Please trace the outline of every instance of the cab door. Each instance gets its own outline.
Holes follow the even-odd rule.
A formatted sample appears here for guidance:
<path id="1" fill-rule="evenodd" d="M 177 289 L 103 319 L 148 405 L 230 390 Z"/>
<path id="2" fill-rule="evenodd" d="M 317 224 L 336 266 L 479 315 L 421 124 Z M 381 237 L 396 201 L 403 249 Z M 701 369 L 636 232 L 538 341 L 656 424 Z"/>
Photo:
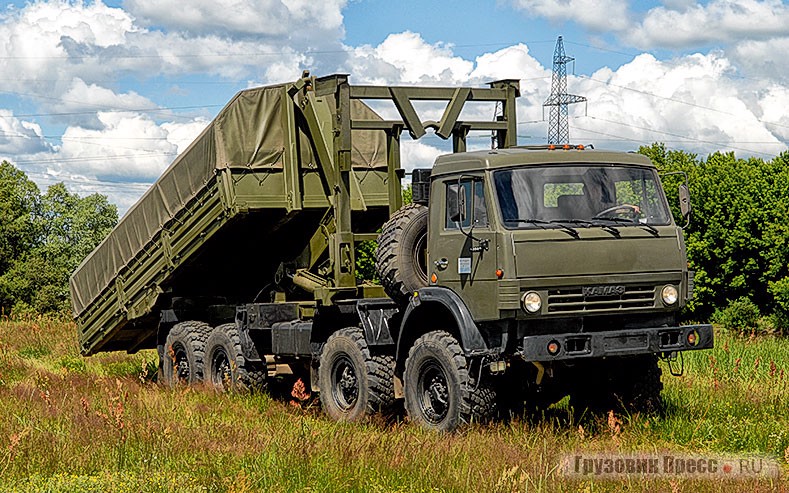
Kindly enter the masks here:
<path id="1" fill-rule="evenodd" d="M 496 299 L 497 285 L 496 281 L 497 253 L 496 237 L 490 227 L 489 216 L 490 206 L 486 191 L 484 176 L 466 176 L 444 180 L 441 186 L 442 194 L 440 206 L 431 211 L 431 227 L 440 227 L 438 234 L 430 234 L 429 257 L 430 261 L 429 265 L 436 277 L 431 276 L 431 284 L 447 287 L 460 295 L 476 320 L 494 319 L 498 317 Z M 460 197 L 465 198 L 460 206 L 463 212 L 460 218 L 450 216 L 451 202 L 457 202 Z"/>

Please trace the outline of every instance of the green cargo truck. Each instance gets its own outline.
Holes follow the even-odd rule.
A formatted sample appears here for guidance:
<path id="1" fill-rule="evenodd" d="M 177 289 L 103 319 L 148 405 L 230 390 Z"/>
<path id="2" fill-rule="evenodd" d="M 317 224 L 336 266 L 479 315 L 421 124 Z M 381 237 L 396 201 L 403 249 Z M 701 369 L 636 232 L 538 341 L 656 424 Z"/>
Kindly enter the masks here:
<path id="1" fill-rule="evenodd" d="M 71 277 L 71 294 L 83 353 L 158 348 L 161 378 L 169 384 L 206 382 L 216 387 L 260 386 L 277 373 L 291 372 L 308 380 L 330 418 L 353 421 L 374 413 L 397 413 L 403 406 L 410 419 L 432 429 L 451 430 L 461 424 L 551 403 L 569 394 L 577 409 L 606 409 L 622 405 L 639 410 L 660 406 L 660 358 L 676 359 L 683 351 L 710 348 L 714 339 L 711 325 L 678 325 L 678 313 L 692 295 L 692 274 L 688 271 L 682 231 L 674 222 L 655 167 L 646 157 L 630 153 L 604 152 L 576 146 L 517 147 L 516 142 L 518 81 L 497 81 L 484 88 L 355 86 L 342 74 L 317 79 L 306 74 L 296 82 L 241 91 L 175 161 Z M 418 139 L 429 130 L 453 143 L 453 153 L 438 158 L 433 168 L 413 171 L 413 204 L 401 205 L 400 137 L 405 132 Z M 357 280 L 356 245 L 376 238 L 379 285 Z M 467 136 L 479 131 L 494 135 L 495 150 L 466 152 Z M 464 117 L 482 104 L 500 109 L 492 122 Z M 439 120 L 423 120 L 417 110 L 426 103 L 443 107 Z M 389 104 L 394 119 L 384 119 L 371 108 Z M 690 212 L 686 187 L 680 189 L 684 215 Z"/>

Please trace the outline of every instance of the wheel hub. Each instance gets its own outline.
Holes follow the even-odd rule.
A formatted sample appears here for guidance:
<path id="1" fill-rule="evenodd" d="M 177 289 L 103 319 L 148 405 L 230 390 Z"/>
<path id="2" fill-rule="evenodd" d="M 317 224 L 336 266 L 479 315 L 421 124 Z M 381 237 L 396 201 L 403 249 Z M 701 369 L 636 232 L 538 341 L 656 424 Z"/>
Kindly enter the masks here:
<path id="1" fill-rule="evenodd" d="M 358 399 L 359 385 L 355 370 L 351 361 L 345 355 L 336 361 L 334 365 L 334 370 L 332 373 L 334 383 L 333 388 L 333 396 L 336 403 L 342 410 L 347 411 L 354 407 Z"/>
<path id="2" fill-rule="evenodd" d="M 214 355 L 212 361 L 212 383 L 219 388 L 225 389 L 232 381 L 232 370 L 228 356 L 224 351 L 218 350 Z"/>
<path id="3" fill-rule="evenodd" d="M 420 406 L 422 413 L 429 422 L 434 423 L 439 423 L 447 416 L 450 401 L 448 384 L 445 372 L 438 364 L 432 362 L 424 368 L 420 375 L 419 387 L 422 398 L 420 402 Z"/>
<path id="4" fill-rule="evenodd" d="M 174 361 L 174 367 L 177 380 L 182 383 L 188 383 L 190 378 L 190 368 L 186 352 L 183 347 L 178 346 L 173 348 L 174 353 L 173 357 Z"/>

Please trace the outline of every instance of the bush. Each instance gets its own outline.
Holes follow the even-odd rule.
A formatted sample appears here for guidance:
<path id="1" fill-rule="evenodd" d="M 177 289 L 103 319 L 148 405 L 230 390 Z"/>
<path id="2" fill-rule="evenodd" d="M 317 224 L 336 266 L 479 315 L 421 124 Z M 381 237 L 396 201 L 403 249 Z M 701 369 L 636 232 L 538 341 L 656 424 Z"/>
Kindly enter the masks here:
<path id="1" fill-rule="evenodd" d="M 773 322 L 777 331 L 785 335 L 789 335 L 789 276 L 774 282 L 770 282 L 768 288 L 774 299 Z"/>
<path id="2" fill-rule="evenodd" d="M 713 317 L 714 321 L 721 324 L 724 328 L 742 333 L 748 333 L 756 329 L 761 315 L 758 306 L 746 297 L 741 297 L 736 300 L 731 302 L 726 308 L 716 311 Z"/>

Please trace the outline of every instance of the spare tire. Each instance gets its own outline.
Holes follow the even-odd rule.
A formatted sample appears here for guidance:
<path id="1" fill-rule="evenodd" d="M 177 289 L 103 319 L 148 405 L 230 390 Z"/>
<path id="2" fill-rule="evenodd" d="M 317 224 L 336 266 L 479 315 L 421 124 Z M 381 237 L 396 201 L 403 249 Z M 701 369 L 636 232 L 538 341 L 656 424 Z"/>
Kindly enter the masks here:
<path id="1" fill-rule="evenodd" d="M 376 251 L 376 268 L 382 285 L 386 293 L 396 301 L 403 301 L 415 291 L 428 285 L 427 260 L 427 240 L 428 208 L 419 204 L 408 204 L 396 212 L 384 225 L 378 239 L 378 247 Z"/>

